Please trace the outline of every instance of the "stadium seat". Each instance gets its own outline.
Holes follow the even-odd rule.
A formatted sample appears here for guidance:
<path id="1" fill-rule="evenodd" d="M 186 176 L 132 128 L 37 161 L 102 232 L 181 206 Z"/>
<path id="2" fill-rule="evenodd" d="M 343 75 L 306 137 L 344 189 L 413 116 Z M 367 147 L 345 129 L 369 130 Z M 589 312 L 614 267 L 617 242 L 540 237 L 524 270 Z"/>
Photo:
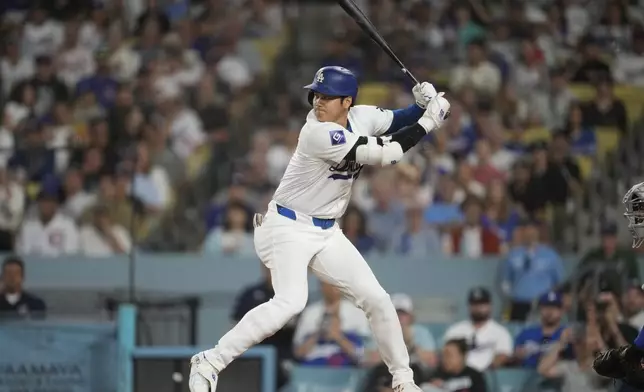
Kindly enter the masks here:
<path id="1" fill-rule="evenodd" d="M 582 180 L 587 180 L 590 176 L 592 172 L 593 168 L 593 160 L 591 157 L 585 156 L 581 156 L 581 155 L 575 157 L 576 162 L 579 167 Z"/>
<path id="2" fill-rule="evenodd" d="M 344 368 L 337 368 L 310 366 L 295 366 L 292 370 L 290 383 L 285 389 L 286 392 L 325 392 L 350 391 L 356 390 L 362 383 L 366 373 L 366 369 Z"/>
<path id="3" fill-rule="evenodd" d="M 389 86 L 383 83 L 367 83 L 360 85 L 360 88 L 357 101 L 358 101 L 358 104 L 373 105 L 379 106 L 384 104 L 388 98 L 390 94 L 390 90 Z"/>
<path id="4" fill-rule="evenodd" d="M 608 154 L 612 153 L 616 150 L 619 144 L 619 140 L 621 135 L 619 130 L 615 128 L 611 127 L 598 127 L 595 131 L 596 138 L 597 142 L 597 156 L 599 160 L 603 162 Z"/>
<path id="5" fill-rule="evenodd" d="M 579 100 L 583 102 L 590 101 L 595 97 L 596 91 L 594 87 L 589 84 L 571 84 L 570 89 L 573 95 Z"/>
<path id="6" fill-rule="evenodd" d="M 523 132 L 521 136 L 521 140 L 524 145 L 529 145 L 536 142 L 543 141 L 549 142 L 552 136 L 551 132 L 547 128 L 543 127 L 534 127 L 527 129 Z"/>
<path id="7" fill-rule="evenodd" d="M 538 376 L 532 369 L 526 369 L 513 368 L 509 369 L 499 369 L 485 372 L 485 376 L 489 391 L 506 392 L 524 392 L 533 379 L 539 378 Z"/>

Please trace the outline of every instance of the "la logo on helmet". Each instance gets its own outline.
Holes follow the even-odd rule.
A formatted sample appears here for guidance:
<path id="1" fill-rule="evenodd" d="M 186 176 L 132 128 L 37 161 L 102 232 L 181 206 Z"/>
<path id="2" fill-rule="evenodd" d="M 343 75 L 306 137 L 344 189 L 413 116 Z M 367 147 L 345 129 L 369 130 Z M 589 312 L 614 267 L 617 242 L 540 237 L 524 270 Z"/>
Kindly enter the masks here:
<path id="1" fill-rule="evenodd" d="M 324 81 L 324 74 L 321 70 L 316 76 L 316 81 L 319 83 L 323 83 Z"/>

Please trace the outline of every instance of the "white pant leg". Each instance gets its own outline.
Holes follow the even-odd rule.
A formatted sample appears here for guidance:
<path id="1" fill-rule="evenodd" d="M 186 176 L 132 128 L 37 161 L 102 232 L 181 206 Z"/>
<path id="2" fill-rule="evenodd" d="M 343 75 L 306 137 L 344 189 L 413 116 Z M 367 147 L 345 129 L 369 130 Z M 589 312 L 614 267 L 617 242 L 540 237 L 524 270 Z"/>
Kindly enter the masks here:
<path id="1" fill-rule="evenodd" d="M 409 382 L 413 382 L 413 372 L 410 367 L 410 360 L 406 345 L 403 338 L 402 329 L 395 309 L 388 294 L 382 287 L 365 260 L 356 248 L 345 236 L 340 229 L 334 228 L 334 233 L 326 242 L 321 251 L 317 253 L 311 264 L 312 270 L 320 279 L 337 287 L 358 307 L 364 311 L 370 324 L 371 329 L 383 360 L 393 377 L 393 387 Z"/>
<path id="2" fill-rule="evenodd" d="M 206 352 L 206 357 L 219 372 L 252 346 L 271 336 L 302 311 L 306 305 L 308 296 L 308 266 L 313 256 L 322 246 L 323 242 L 315 228 L 302 225 L 276 214 L 271 214 L 264 219 L 263 225 L 255 229 L 254 241 L 257 254 L 264 264 L 269 268 L 275 295 L 271 300 L 252 309 L 226 334 L 221 338 L 215 348 Z"/>

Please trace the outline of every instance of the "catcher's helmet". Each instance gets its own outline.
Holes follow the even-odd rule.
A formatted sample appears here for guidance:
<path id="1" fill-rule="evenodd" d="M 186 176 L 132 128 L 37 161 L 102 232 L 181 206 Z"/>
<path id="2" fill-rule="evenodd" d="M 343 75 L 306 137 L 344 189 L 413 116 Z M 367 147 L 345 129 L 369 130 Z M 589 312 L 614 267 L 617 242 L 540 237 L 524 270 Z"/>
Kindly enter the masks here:
<path id="1" fill-rule="evenodd" d="M 634 240 L 632 246 L 636 248 L 644 244 L 644 181 L 632 187 L 625 195 L 623 199 L 623 203 L 625 207 L 625 211 L 624 215 L 629 222 L 628 227 Z"/>
<path id="2" fill-rule="evenodd" d="M 321 68 L 317 71 L 312 83 L 303 87 L 309 89 L 308 100 L 311 105 L 313 102 L 314 93 L 316 92 L 333 97 L 352 97 L 353 101 L 353 105 L 355 103 L 358 91 L 358 82 L 356 76 L 349 70 L 345 68 L 337 66 L 329 66 Z"/>

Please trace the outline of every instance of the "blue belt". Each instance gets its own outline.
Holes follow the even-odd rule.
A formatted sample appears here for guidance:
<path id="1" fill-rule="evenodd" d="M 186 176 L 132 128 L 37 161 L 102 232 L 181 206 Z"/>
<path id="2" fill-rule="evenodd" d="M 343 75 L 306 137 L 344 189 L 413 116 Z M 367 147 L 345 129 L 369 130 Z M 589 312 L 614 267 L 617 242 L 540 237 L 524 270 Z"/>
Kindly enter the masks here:
<path id="1" fill-rule="evenodd" d="M 325 219 L 312 217 L 312 222 L 314 226 L 319 227 L 325 230 L 332 227 L 335 223 L 335 219 Z M 278 205 L 276 205 L 277 210 L 278 214 L 283 216 L 292 220 L 297 220 L 296 212 L 294 210 Z"/>

